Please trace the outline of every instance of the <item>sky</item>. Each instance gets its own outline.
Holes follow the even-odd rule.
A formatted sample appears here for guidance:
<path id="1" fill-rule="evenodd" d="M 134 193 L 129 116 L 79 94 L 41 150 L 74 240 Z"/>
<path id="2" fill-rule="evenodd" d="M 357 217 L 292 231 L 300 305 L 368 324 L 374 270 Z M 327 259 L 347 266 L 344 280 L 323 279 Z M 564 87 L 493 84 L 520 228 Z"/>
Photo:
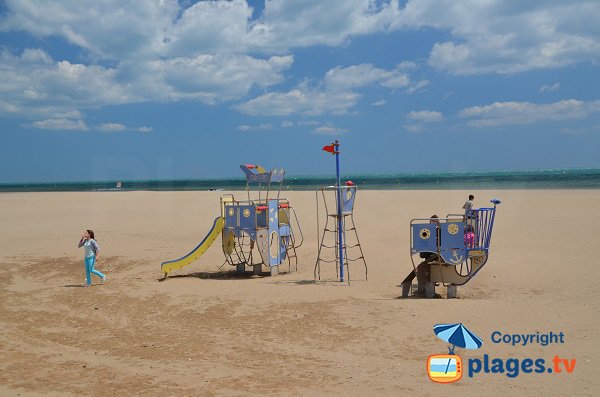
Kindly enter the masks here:
<path id="1" fill-rule="evenodd" d="M 129 0 L 0 0 L 0 183 L 108 180 L 187 179 L 243 177 L 238 165 L 249 163 L 285 168 L 289 175 L 327 175 L 335 172 L 334 159 L 320 148 L 337 139 L 341 142 L 341 173 L 351 174 L 470 171 L 600 167 L 600 1 L 421 0 L 257 0 L 253 1 Z"/>

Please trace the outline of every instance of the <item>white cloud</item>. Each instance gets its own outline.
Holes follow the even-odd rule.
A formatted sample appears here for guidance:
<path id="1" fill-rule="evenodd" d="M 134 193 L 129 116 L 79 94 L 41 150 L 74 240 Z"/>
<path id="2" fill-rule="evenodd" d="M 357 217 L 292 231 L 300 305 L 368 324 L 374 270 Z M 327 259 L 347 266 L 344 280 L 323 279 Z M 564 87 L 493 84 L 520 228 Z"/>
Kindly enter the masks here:
<path id="1" fill-rule="evenodd" d="M 268 48 L 269 50 L 278 49 L 282 51 L 295 47 L 303 47 L 319 45 L 337 46 L 344 43 L 353 36 L 387 31 L 394 20 L 398 15 L 397 0 L 388 1 L 356 0 L 330 1 L 314 0 L 292 1 L 266 0 L 262 20 L 253 26 L 248 35 L 250 44 Z"/>
<path id="2" fill-rule="evenodd" d="M 243 131 L 259 131 L 272 130 L 275 126 L 271 123 L 261 123 L 263 124 L 252 125 L 244 124 L 237 127 L 238 130 Z"/>
<path id="3" fill-rule="evenodd" d="M 333 90 L 342 90 L 367 86 L 374 84 L 389 88 L 398 88 L 407 86 L 410 81 L 408 75 L 397 70 L 386 70 L 374 67 L 372 64 L 360 64 L 347 67 L 343 67 L 339 66 L 329 70 L 324 77 L 324 82 L 328 89 Z"/>
<path id="4" fill-rule="evenodd" d="M 153 127 L 143 126 L 136 129 L 138 130 L 136 131 L 144 133 L 148 133 L 153 131 Z"/>
<path id="5" fill-rule="evenodd" d="M 443 113 L 435 111 L 430 111 L 424 110 L 426 111 L 412 111 L 407 114 L 407 119 L 415 121 L 426 122 L 428 123 L 433 122 L 439 122 L 444 120 Z"/>
<path id="6" fill-rule="evenodd" d="M 382 106 L 386 104 L 387 102 L 385 100 L 381 99 L 382 100 L 378 100 L 372 103 L 372 106 Z"/>
<path id="7" fill-rule="evenodd" d="M 598 61 L 600 52 L 597 17 L 600 13 L 600 3 L 596 1 L 550 2 L 508 2 L 504 0 L 472 0 L 445 2 L 437 0 L 346 0 L 332 1 L 312 0 L 294 1 L 266 0 L 262 14 L 253 20 L 253 9 L 243 0 L 183 2 L 172 0 L 141 2 L 133 0 L 106 0 L 98 2 L 35 0 L 4 0 L 6 11 L 0 20 L 0 31 L 26 31 L 40 38 L 58 36 L 83 49 L 93 58 L 132 62 L 195 57 L 207 54 L 288 54 L 292 48 L 321 45 L 340 46 L 357 36 L 403 29 L 435 29 L 448 35 L 450 39 L 435 44 L 431 50 L 428 63 L 435 68 L 457 74 L 488 73 L 512 73 L 534 69 L 560 67 L 584 61 Z M 413 61 L 399 63 L 397 70 L 406 71 L 416 67 Z"/>
<path id="8" fill-rule="evenodd" d="M 61 112 L 144 101 L 198 101 L 208 104 L 242 100 L 256 87 L 262 90 L 282 82 L 294 61 L 290 49 L 317 45 L 340 46 L 357 36 L 403 29 L 432 29 L 443 32 L 448 38 L 433 45 L 427 61 L 431 67 L 454 74 L 513 73 L 542 68 L 555 68 L 582 62 L 599 62 L 600 45 L 597 17 L 600 13 L 600 1 L 558 2 L 508 2 L 501 0 L 440 2 L 435 0 L 386 0 L 294 1 L 266 0 L 263 13 L 253 20 L 253 10 L 245 0 L 183 2 L 172 0 L 145 2 L 130 0 L 106 0 L 98 2 L 35 0 L 5 0 L 0 18 L 0 32 L 28 32 L 40 40 L 59 37 L 81 50 L 77 60 L 54 59 L 41 49 L 27 49 L 17 56 L 5 49 L 0 52 L 0 115 L 60 119 L 56 114 Z M 237 107 L 248 114 L 286 115 L 296 113 L 311 115 L 344 113 L 357 104 L 360 97 L 357 88 L 376 85 L 409 93 L 419 92 L 430 83 L 426 80 L 412 82 L 407 73 L 419 67 L 414 61 L 403 61 L 390 71 L 367 64 L 332 68 L 316 86 L 300 85 L 289 91 L 265 93 Z M 551 92 L 554 88 L 550 86 L 543 92 Z"/>
<path id="9" fill-rule="evenodd" d="M 436 43 L 431 50 L 428 62 L 434 68 L 456 74 L 495 73 L 514 73 L 535 69 L 561 67 L 584 61 L 597 61 L 600 57 L 600 42 L 598 38 L 598 16 L 600 12 L 600 1 L 548 2 L 507 2 L 502 0 L 446 2 L 442 4 L 435 0 L 408 1 L 391 28 L 432 28 L 450 33 L 451 40 Z M 445 11 L 440 12 L 441 5 Z"/>
<path id="10" fill-rule="evenodd" d="M 257 21 L 252 19 L 252 8 L 243 0 L 221 1 L 200 1 L 190 4 L 180 3 L 176 0 L 165 0 L 146 3 L 133 0 L 107 0 L 100 2 L 33 0 L 5 0 L 7 12 L 0 22 L 0 31 L 20 30 L 28 32 L 38 37 L 60 36 L 72 44 L 88 51 L 94 57 L 104 59 L 148 59 L 154 57 L 192 57 L 207 53 L 237 52 L 286 53 L 291 48 L 318 45 L 336 46 L 344 43 L 354 36 L 386 31 L 399 13 L 396 0 L 391 1 L 353 0 L 335 1 L 305 0 L 301 2 L 272 0 L 266 0 L 263 13 Z"/>
<path id="11" fill-rule="evenodd" d="M 338 135 L 343 134 L 348 132 L 348 130 L 346 129 L 338 128 L 330 124 L 326 124 L 318 127 L 313 130 L 312 133 L 316 134 L 329 135 Z"/>
<path id="12" fill-rule="evenodd" d="M 430 81 L 426 80 L 421 80 L 411 84 L 405 92 L 411 94 L 419 92 L 422 92 L 425 87 L 429 85 Z"/>
<path id="13" fill-rule="evenodd" d="M 312 126 L 321 124 L 318 121 L 314 120 L 302 120 L 297 123 L 300 126 Z"/>
<path id="14" fill-rule="evenodd" d="M 52 130 L 69 130 L 86 131 L 89 129 L 83 120 L 76 120 L 64 118 L 51 118 L 53 119 L 48 119 L 36 121 L 31 124 L 31 127 L 39 129 Z"/>
<path id="15" fill-rule="evenodd" d="M 289 128 L 294 126 L 294 123 L 290 121 L 289 121 L 286 120 L 281 122 L 281 127 L 284 128 Z"/>
<path id="16" fill-rule="evenodd" d="M 417 69 L 418 67 L 417 63 L 416 63 L 412 61 L 401 61 L 396 67 L 397 70 L 404 71 L 409 71 Z"/>
<path id="17" fill-rule="evenodd" d="M 76 46 L 85 49 L 95 58 L 116 59 L 135 58 L 152 54 L 160 47 L 165 34 L 171 27 L 179 8 L 175 0 L 155 1 L 146 3 L 122 0 L 109 0 L 90 2 L 67 0 L 58 2 L 50 0 L 4 0 L 7 11 L 0 21 L 0 31 L 18 30 L 28 32 L 39 38 L 59 36 Z"/>
<path id="18" fill-rule="evenodd" d="M 266 87 L 281 82 L 283 78 L 282 72 L 290 67 L 293 62 L 293 56 L 274 56 L 268 59 L 258 59 L 250 56 L 239 54 L 205 54 L 190 58 L 173 58 L 165 60 L 156 60 L 140 65 L 136 68 L 142 76 L 135 83 L 137 91 L 145 93 L 147 97 L 157 100 L 198 100 L 208 104 L 213 104 L 223 101 L 242 98 L 253 86 Z"/>
<path id="19" fill-rule="evenodd" d="M 424 131 L 425 129 L 426 128 L 422 125 L 420 124 L 407 124 L 403 126 L 406 130 L 412 133 L 419 133 Z"/>
<path id="20" fill-rule="evenodd" d="M 540 93 L 551 92 L 557 91 L 560 87 L 560 83 L 556 82 L 556 83 L 549 85 L 544 85 L 540 87 L 539 91 Z"/>
<path id="21" fill-rule="evenodd" d="M 116 70 L 95 65 L 89 66 L 62 61 L 58 62 L 53 61 L 50 56 L 40 49 L 25 49 L 20 56 L 16 56 L 5 50 L 0 51 L 0 101 L 10 105 L 15 113 L 30 115 L 51 115 L 56 119 L 58 113 L 77 111 L 75 107 L 91 107 L 109 104 L 120 104 L 132 101 L 136 99 L 116 82 Z"/>
<path id="22" fill-rule="evenodd" d="M 361 95 L 353 90 L 374 85 L 393 89 L 410 85 L 410 79 L 408 75 L 395 69 L 389 70 L 378 68 L 370 64 L 361 64 L 347 67 L 339 66 L 329 70 L 321 81 L 314 86 L 309 86 L 308 82 L 304 81 L 295 88 L 287 92 L 272 92 L 266 93 L 239 105 L 235 108 L 245 113 L 252 115 L 277 116 L 287 116 L 293 114 L 302 114 L 312 116 L 316 116 L 324 114 L 345 114 L 357 104 Z"/>
<path id="23" fill-rule="evenodd" d="M 264 94 L 237 106 L 238 110 L 250 115 L 277 116 L 287 116 L 295 113 L 313 116 L 329 113 L 338 114 L 343 114 L 357 103 L 359 95 L 352 92 L 334 92 L 320 91 L 309 88 L 302 84 L 299 88 L 286 92 L 273 92 Z"/>
<path id="24" fill-rule="evenodd" d="M 97 130 L 104 132 L 113 132 L 124 131 L 128 129 L 125 125 L 118 123 L 103 123 L 96 127 Z"/>
<path id="25" fill-rule="evenodd" d="M 490 105 L 469 107 L 463 110 L 458 115 L 469 120 L 467 124 L 477 128 L 496 127 L 508 125 L 515 125 L 530 124 L 538 122 L 584 119 L 589 115 L 596 112 L 600 112 L 600 100 L 586 102 L 573 99 L 569 99 L 547 104 L 538 104 L 527 102 L 497 102 Z"/>
<path id="26" fill-rule="evenodd" d="M 293 64 L 293 56 L 274 56 L 267 59 L 258 59 L 246 55 L 234 54 L 200 55 L 194 58 L 176 58 L 133 64 L 125 62 L 114 68 L 107 68 L 96 65 L 89 66 L 62 61 L 57 62 L 41 49 L 25 49 L 18 57 L 5 50 L 0 51 L 0 114 L 11 115 L 23 115 L 27 117 L 40 117 L 60 118 L 57 114 L 79 109 L 138 102 L 192 100 L 211 104 L 243 97 L 254 86 L 267 87 L 283 80 L 283 72 Z"/>

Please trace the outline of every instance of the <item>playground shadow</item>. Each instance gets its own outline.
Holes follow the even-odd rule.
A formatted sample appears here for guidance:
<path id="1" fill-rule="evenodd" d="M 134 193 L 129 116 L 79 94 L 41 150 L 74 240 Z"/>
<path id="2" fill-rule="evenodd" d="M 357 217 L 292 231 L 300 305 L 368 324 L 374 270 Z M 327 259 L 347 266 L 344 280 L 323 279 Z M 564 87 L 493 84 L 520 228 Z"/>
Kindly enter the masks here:
<path id="1" fill-rule="evenodd" d="M 158 281 L 162 282 L 168 279 L 187 278 L 212 279 L 210 280 L 235 280 L 244 279 L 259 278 L 270 277 L 270 272 L 263 272 L 256 274 L 251 271 L 247 271 L 242 273 L 234 272 L 226 272 L 220 271 L 218 272 L 197 272 L 180 275 L 176 275 L 170 276 L 166 278 L 159 278 Z"/>
<path id="2" fill-rule="evenodd" d="M 442 295 L 438 293 L 436 293 L 433 298 L 428 298 L 424 295 L 414 294 L 415 295 L 410 295 L 405 297 L 400 295 L 400 296 L 395 297 L 395 299 L 402 300 L 407 300 L 411 299 L 420 300 L 441 299 L 443 299 Z"/>
<path id="3" fill-rule="evenodd" d="M 282 281 L 277 281 L 273 282 L 273 284 L 280 285 L 302 285 L 315 284 L 317 283 L 313 280 L 280 280 Z"/>
<path id="4" fill-rule="evenodd" d="M 403 296 L 401 295 L 394 298 L 397 299 L 401 300 L 408 299 L 443 299 L 442 294 L 441 296 L 438 292 L 434 294 L 433 298 L 427 298 L 424 293 L 413 292 L 416 290 L 416 286 L 414 283 L 411 288 L 411 292 L 409 296 Z M 395 286 L 401 288 L 402 288 L 402 284 L 399 284 Z"/>

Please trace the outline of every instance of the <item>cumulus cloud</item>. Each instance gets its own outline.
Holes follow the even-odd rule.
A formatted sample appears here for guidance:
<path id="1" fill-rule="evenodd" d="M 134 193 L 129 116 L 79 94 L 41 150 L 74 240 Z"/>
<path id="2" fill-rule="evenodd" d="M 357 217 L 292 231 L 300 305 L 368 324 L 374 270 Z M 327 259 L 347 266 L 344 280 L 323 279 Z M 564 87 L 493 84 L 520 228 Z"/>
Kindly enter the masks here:
<path id="1" fill-rule="evenodd" d="M 338 135 L 343 134 L 348 132 L 348 130 L 346 129 L 338 128 L 330 124 L 325 124 L 327 125 L 323 125 L 316 128 L 312 131 L 313 134 L 332 135 Z"/>
<path id="2" fill-rule="evenodd" d="M 0 22 L 0 31 L 19 30 L 26 31 L 38 37 L 58 36 L 79 47 L 86 49 L 92 56 L 102 59 L 165 57 L 195 56 L 204 53 L 237 52 L 287 53 L 291 48 L 318 45 L 338 46 L 354 36 L 386 31 L 399 14 L 397 1 L 348 0 L 323 2 L 319 0 L 291 1 L 267 0 L 262 14 L 257 20 L 252 19 L 253 10 L 245 0 L 219 1 L 203 1 L 188 3 L 171 0 L 154 1 L 147 4 L 132 0 L 110 0 L 88 3 L 78 1 L 24 0 L 5 0 L 7 12 Z"/>
<path id="3" fill-rule="evenodd" d="M 444 120 L 444 116 L 441 112 L 435 111 L 424 110 L 422 111 L 412 111 L 407 114 L 406 119 L 410 122 L 403 126 L 404 129 L 412 133 L 418 133 L 423 132 L 428 130 L 429 128 L 426 124 L 436 123 L 440 122 Z"/>
<path id="4" fill-rule="evenodd" d="M 488 73 L 511 73 L 539 68 L 559 67 L 583 61 L 597 61 L 600 53 L 600 43 L 597 39 L 597 17 L 600 13 L 600 3 L 595 1 L 555 2 L 507 2 L 503 0 L 444 2 L 437 0 L 388 0 L 292 1 L 266 0 L 261 14 L 253 19 L 253 9 L 245 0 L 183 2 L 164 0 L 147 3 L 131 0 L 105 0 L 101 2 L 34 0 L 4 0 L 6 11 L 0 20 L 0 31 L 25 31 L 39 38 L 58 36 L 85 50 L 94 58 L 116 60 L 151 60 L 184 57 L 194 58 L 203 54 L 236 53 L 288 54 L 291 49 L 318 45 L 339 46 L 357 36 L 398 30 L 427 28 L 447 32 L 450 40 L 434 43 L 427 62 L 435 68 L 457 74 Z M 417 65 L 408 61 L 400 63 L 398 70 L 409 70 Z"/>
<path id="5" fill-rule="evenodd" d="M 158 100 L 198 100 L 208 104 L 213 104 L 223 101 L 241 98 L 254 86 L 265 87 L 281 82 L 283 78 L 282 72 L 290 67 L 293 62 L 293 56 L 274 56 L 267 59 L 258 59 L 244 54 L 206 54 L 190 58 L 173 58 L 165 60 L 154 60 L 137 67 L 143 77 L 139 79 L 134 83 L 139 92 L 145 92 L 146 96 Z"/>
<path id="6" fill-rule="evenodd" d="M 16 113 L 47 115 L 58 112 L 71 111 L 77 107 L 88 107 L 109 104 L 122 104 L 136 99 L 117 83 L 115 70 L 96 65 L 88 66 L 65 61 L 55 62 L 45 51 L 38 49 L 26 49 L 19 55 L 15 55 L 5 50 L 0 51 L 0 100 L 12 107 L 4 109 Z"/>
<path id="7" fill-rule="evenodd" d="M 167 0 L 143 5 L 139 2 L 109 0 L 86 4 L 75 1 L 55 2 L 51 1 L 7 0 L 5 4 L 6 12 L 0 16 L 0 31 L 25 31 L 40 39 L 59 36 L 83 50 L 82 63 L 69 60 L 54 59 L 42 49 L 27 49 L 18 55 L 2 48 L 0 55 L 0 113 L 6 115 L 19 115 L 28 117 L 53 116 L 53 113 L 75 108 L 81 109 L 148 101 L 158 102 L 188 100 L 212 104 L 244 98 L 253 87 L 264 88 L 284 81 L 283 72 L 293 64 L 293 56 L 287 54 L 266 56 L 248 55 L 244 42 L 250 26 L 251 9 L 245 1 L 221 2 L 199 2 L 189 6 L 180 5 L 176 0 Z M 216 40 L 227 33 L 227 39 Z"/>
<path id="8" fill-rule="evenodd" d="M 121 59 L 152 55 L 161 44 L 166 31 L 170 29 L 179 10 L 176 0 L 154 1 L 142 4 L 136 1 L 108 0 L 92 2 L 84 2 L 73 0 L 67 0 L 58 2 L 50 0 L 5 0 L 6 13 L 0 21 L 0 31 L 25 31 L 39 38 L 55 36 L 62 37 L 70 43 L 86 50 L 95 58 L 112 59 Z"/>
<path id="9" fill-rule="evenodd" d="M 479 1 L 443 2 L 444 12 L 439 12 L 440 2 L 435 0 L 408 1 L 391 29 L 410 28 L 432 28 L 448 32 L 451 37 L 448 41 L 435 43 L 431 50 L 428 61 L 429 65 L 437 69 L 455 74 L 498 73 L 514 73 L 535 69 L 561 67 L 584 61 L 597 61 L 600 57 L 600 43 L 597 39 L 597 17 L 600 13 L 600 3 L 593 1 L 559 2 L 508 2 L 501 0 Z"/>
<path id="10" fill-rule="evenodd" d="M 375 67 L 371 64 L 360 64 L 347 67 L 343 67 L 339 66 L 329 70 L 324 77 L 324 82 L 328 89 L 333 90 L 342 90 L 366 86 L 374 84 L 389 88 L 398 88 L 407 86 L 410 81 L 408 75 L 395 69 L 391 70 L 386 70 Z"/>
<path id="11" fill-rule="evenodd" d="M 118 123 L 104 123 L 99 125 L 96 129 L 103 132 L 113 132 L 124 131 L 128 129 L 125 125 Z"/>
<path id="12" fill-rule="evenodd" d="M 496 127 L 510 125 L 532 124 L 537 122 L 570 120 L 583 119 L 593 113 L 600 112 L 600 100 L 586 102 L 573 99 L 569 99 L 547 104 L 539 104 L 527 102 L 497 102 L 489 105 L 469 107 L 461 111 L 458 116 L 469 120 L 466 124 L 477 128 Z"/>
<path id="13" fill-rule="evenodd" d="M 0 61 L 3 66 L 0 70 L 0 112 L 6 114 L 19 114 L 28 116 L 47 115 L 76 108 L 80 109 L 139 102 L 193 100 L 209 104 L 241 98 L 253 87 L 267 87 L 283 80 L 283 72 L 293 64 L 293 56 L 273 56 L 267 59 L 260 59 L 240 54 L 199 55 L 193 58 L 176 58 L 133 64 L 125 62 L 114 68 L 107 68 L 96 65 L 87 66 L 66 61 L 55 61 L 41 49 L 25 49 L 21 55 L 15 55 L 5 50 L 0 51 Z"/>
<path id="14" fill-rule="evenodd" d="M 392 89 L 409 86 L 411 83 L 410 78 L 407 74 L 396 69 L 389 70 L 378 68 L 371 64 L 361 64 L 345 67 L 338 66 L 329 70 L 318 84 L 311 86 L 306 80 L 293 89 L 286 92 L 269 92 L 236 106 L 238 110 L 250 115 L 286 116 L 293 114 L 300 114 L 314 116 L 325 114 L 345 114 L 358 103 L 361 96 L 356 90 L 364 87 L 376 85 L 386 88 Z"/>
<path id="15" fill-rule="evenodd" d="M 444 120 L 443 113 L 435 111 L 430 111 L 424 110 L 426 111 L 412 111 L 407 114 L 407 119 L 415 121 L 426 122 L 439 122 Z"/>
<path id="16" fill-rule="evenodd" d="M 283 51 L 291 48 L 318 45 L 336 46 L 344 43 L 354 36 L 388 31 L 391 25 L 399 15 L 398 0 L 386 1 L 358 0 L 328 1 L 315 0 L 293 1 L 267 0 L 260 23 L 254 24 L 248 35 L 250 44 L 271 50 L 276 49 Z"/>
<path id="17" fill-rule="evenodd" d="M 426 127 L 420 124 L 406 124 L 402 127 L 406 130 L 412 133 L 419 133 L 424 131 Z"/>
<path id="18" fill-rule="evenodd" d="M 555 68 L 587 61 L 597 63 L 600 57 L 597 17 L 600 13 L 600 3 L 593 1 L 561 2 L 507 2 L 502 0 L 443 2 L 444 13 L 440 12 L 440 2 L 435 0 L 386 0 L 294 1 L 266 0 L 263 11 L 257 15 L 245 0 L 183 2 L 176 0 L 145 2 L 130 0 L 106 0 L 98 2 L 35 0 L 4 0 L 0 23 L 0 32 L 26 32 L 41 40 L 59 37 L 82 51 L 77 59 L 54 59 L 41 49 L 27 49 L 17 55 L 5 49 L 0 52 L 0 114 L 55 119 L 57 112 L 145 101 L 198 101 L 207 104 L 244 100 L 254 87 L 263 91 L 283 81 L 294 60 L 291 51 L 299 47 L 344 45 L 357 36 L 398 30 L 431 29 L 443 32 L 448 38 L 432 45 L 427 62 L 432 68 L 454 74 L 513 73 L 542 68 Z M 427 80 L 411 81 L 407 73 L 419 67 L 414 61 L 403 61 L 389 71 L 366 64 L 331 69 L 317 86 L 300 85 L 291 90 L 268 92 L 239 105 L 238 109 L 249 114 L 286 115 L 296 113 L 309 115 L 346 113 L 361 98 L 358 89 L 373 85 L 409 93 L 421 92 L 427 85 Z M 542 92 L 554 91 L 554 84 Z"/>
<path id="19" fill-rule="evenodd" d="M 85 131 L 89 130 L 89 129 L 83 120 L 76 120 L 64 118 L 51 118 L 53 119 L 48 119 L 36 121 L 31 124 L 31 127 L 39 129 L 50 130 L 65 131 Z"/>
<path id="20" fill-rule="evenodd" d="M 272 130 L 275 126 L 271 123 L 263 123 L 259 124 L 253 125 L 244 124 L 237 127 L 238 130 L 243 131 L 261 131 Z"/>
<path id="21" fill-rule="evenodd" d="M 557 91 L 560 87 L 560 83 L 556 82 L 556 83 L 548 85 L 544 85 L 540 87 L 539 91 L 540 93 L 551 92 Z"/>
<path id="22" fill-rule="evenodd" d="M 344 92 L 337 92 L 321 91 L 307 87 L 305 83 L 298 88 L 287 92 L 273 92 L 264 94 L 239 105 L 236 108 L 244 113 L 256 116 L 260 115 L 267 116 L 287 116 L 293 114 L 300 114 L 314 116 L 328 113 L 337 114 L 343 114 L 357 103 L 360 94 L 346 91 Z"/>

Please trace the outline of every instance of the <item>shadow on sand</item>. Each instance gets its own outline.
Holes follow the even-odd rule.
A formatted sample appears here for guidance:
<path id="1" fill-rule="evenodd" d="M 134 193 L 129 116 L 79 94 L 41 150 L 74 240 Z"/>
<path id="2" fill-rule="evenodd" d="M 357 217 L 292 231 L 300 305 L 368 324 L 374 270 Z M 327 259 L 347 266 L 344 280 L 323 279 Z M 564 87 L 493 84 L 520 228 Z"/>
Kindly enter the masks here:
<path id="1" fill-rule="evenodd" d="M 250 271 L 239 273 L 235 271 L 227 272 L 220 271 L 216 272 L 197 272 L 180 275 L 175 275 L 164 278 L 159 278 L 158 281 L 162 282 L 168 279 L 188 278 L 212 279 L 217 280 L 234 280 L 256 278 L 261 278 L 270 276 L 270 272 L 262 272 L 259 274 L 255 274 Z"/>

